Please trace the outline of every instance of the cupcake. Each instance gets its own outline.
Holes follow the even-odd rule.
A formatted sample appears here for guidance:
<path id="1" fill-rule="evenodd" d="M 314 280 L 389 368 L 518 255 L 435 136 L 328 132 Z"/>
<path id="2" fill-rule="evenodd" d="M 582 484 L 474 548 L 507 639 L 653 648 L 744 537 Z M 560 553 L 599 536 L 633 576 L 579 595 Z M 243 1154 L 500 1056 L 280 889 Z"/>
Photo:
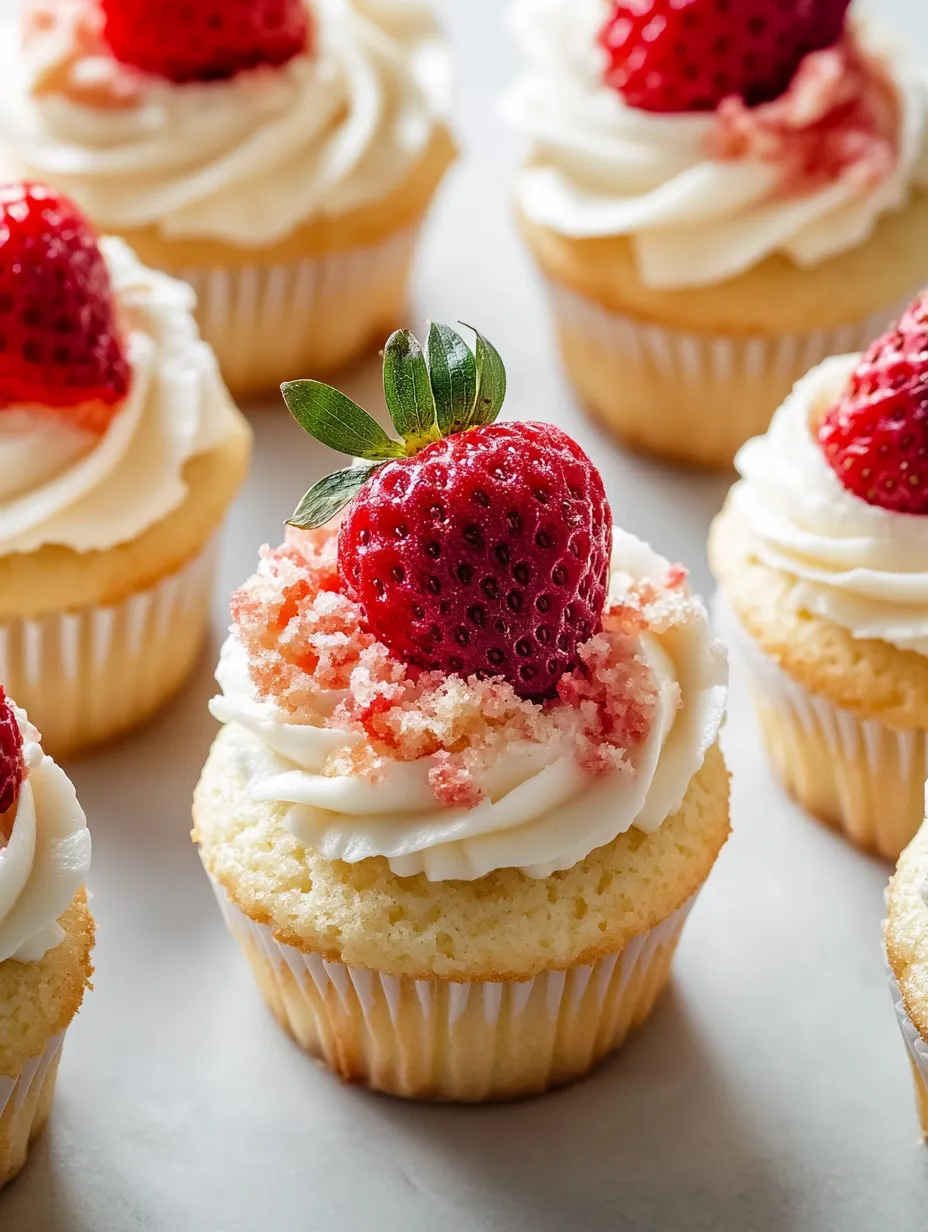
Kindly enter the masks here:
<path id="1" fill-rule="evenodd" d="M 58 757 L 110 738 L 146 717 L 175 692 L 192 667 L 207 628 L 217 530 L 247 468 L 251 435 L 222 383 L 213 354 L 198 336 L 190 288 L 143 267 L 122 241 L 96 238 L 70 201 L 41 186 L 18 184 L 0 188 L 0 677 L 44 732 L 45 746 Z"/>
<path id="2" fill-rule="evenodd" d="M 711 532 L 710 557 L 735 640 L 743 649 L 768 753 L 788 789 L 809 812 L 844 831 L 857 845 L 894 860 L 916 833 L 923 815 L 924 784 L 928 773 L 928 294 L 907 309 L 898 323 L 863 355 L 836 356 L 809 372 L 778 411 L 767 434 L 746 444 L 735 459 L 740 476 Z"/>
<path id="3" fill-rule="evenodd" d="M 64 1034 L 80 1008 L 92 971 L 90 956 L 94 941 L 94 924 L 82 885 L 89 868 L 91 844 L 85 818 L 68 777 L 42 749 L 40 734 L 0 688 L 0 1187 L 15 1176 L 25 1162 L 30 1144 L 49 1117 Z"/>
<path id="4" fill-rule="evenodd" d="M 902 854 L 887 893 L 887 918 L 884 924 L 884 938 L 891 991 L 899 1025 L 909 1054 L 915 1084 L 916 1104 L 924 1135 L 928 1140 L 928 822 L 925 822 Z"/>
<path id="5" fill-rule="evenodd" d="M 518 0 L 514 25 L 531 67 L 506 100 L 506 115 L 532 144 L 517 186 L 519 222 L 548 286 L 567 371 L 590 412 L 625 441 L 648 452 L 691 463 L 727 468 L 741 443 L 766 429 L 773 412 L 805 370 L 829 355 L 859 350 L 894 317 L 928 275 L 928 161 L 925 156 L 928 101 L 922 75 L 905 48 L 890 43 L 867 23 L 846 20 L 847 0 L 744 0 L 724 6 L 713 0 L 573 0 Z"/>
<path id="6" fill-rule="evenodd" d="M 195 792 L 194 837 L 225 916 L 275 1017 L 303 1048 L 348 1080 L 400 1096 L 474 1102 L 525 1096 L 582 1076 L 645 1019 L 665 984 L 682 925 L 729 832 L 728 777 L 717 741 L 726 692 L 727 662 L 683 570 L 613 525 L 601 478 L 589 459 L 561 430 L 543 422 L 494 423 L 506 389 L 498 353 L 479 335 L 474 355 L 453 330 L 432 326 L 426 354 L 406 331 L 392 336 L 385 349 L 384 386 L 398 441 L 340 393 L 309 380 L 284 385 L 288 407 L 307 432 L 364 462 L 321 479 L 302 499 L 281 547 L 263 549 L 257 573 L 232 597 L 232 633 L 221 654 L 213 713 L 223 723 Z"/>
<path id="7" fill-rule="evenodd" d="M 42 178 L 69 193 L 101 231 L 123 237 L 147 264 L 189 281 L 198 293 L 200 330 L 216 351 L 225 380 L 240 395 L 276 389 L 280 371 L 325 373 L 355 358 L 396 324 L 404 309 L 410 265 L 420 225 L 455 151 L 446 122 L 451 64 L 439 27 L 423 0 L 198 0 L 183 5 L 157 0 L 29 0 L 22 33 L 8 29 L 0 47 L 0 145 L 16 174 Z"/>

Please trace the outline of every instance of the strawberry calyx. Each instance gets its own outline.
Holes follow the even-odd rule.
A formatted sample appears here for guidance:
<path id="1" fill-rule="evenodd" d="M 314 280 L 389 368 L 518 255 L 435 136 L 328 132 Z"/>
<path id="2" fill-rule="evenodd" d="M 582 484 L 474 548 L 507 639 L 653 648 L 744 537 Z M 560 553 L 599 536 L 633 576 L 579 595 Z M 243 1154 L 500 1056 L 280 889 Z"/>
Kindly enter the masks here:
<path id="1" fill-rule="evenodd" d="M 341 392 L 321 382 L 307 379 L 285 382 L 280 388 L 289 412 L 310 436 L 337 451 L 368 462 L 368 466 L 353 466 L 323 477 L 304 495 L 288 524 L 303 529 L 318 529 L 338 514 L 358 493 L 375 472 L 389 460 L 413 457 L 431 444 L 458 433 L 493 423 L 500 413 L 506 394 L 506 371 L 497 350 L 475 330 L 476 344 L 473 353 L 458 333 L 447 326 L 431 322 L 425 349 L 409 330 L 398 330 L 388 339 L 383 354 L 383 384 L 387 408 L 400 441 L 390 437 L 367 412 Z"/>

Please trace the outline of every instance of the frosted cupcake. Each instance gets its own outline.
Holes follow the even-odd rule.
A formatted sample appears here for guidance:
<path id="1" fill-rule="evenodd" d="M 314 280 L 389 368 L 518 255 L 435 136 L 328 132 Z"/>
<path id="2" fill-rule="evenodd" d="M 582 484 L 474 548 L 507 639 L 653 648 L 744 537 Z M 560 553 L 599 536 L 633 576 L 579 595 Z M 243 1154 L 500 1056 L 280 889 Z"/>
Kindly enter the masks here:
<path id="1" fill-rule="evenodd" d="M 179 687 L 193 663 L 206 631 L 217 529 L 247 467 L 251 435 L 222 383 L 213 354 L 197 335 L 190 288 L 143 267 L 122 241 L 96 238 L 70 201 L 39 185 L 0 187 L 0 677 L 42 728 L 47 746 L 58 757 L 114 736 L 147 716 Z"/>
<path id="2" fill-rule="evenodd" d="M 521 1096 L 579 1077 L 645 1019 L 666 982 L 680 930 L 728 834 L 728 775 L 717 742 L 726 689 L 726 659 L 680 569 L 613 526 L 600 475 L 576 443 L 548 423 L 494 423 L 506 388 L 500 357 L 479 335 L 475 357 L 453 331 L 433 325 L 426 359 L 412 335 L 400 333 L 387 342 L 383 383 L 399 440 L 390 439 L 360 408 L 326 386 L 300 381 L 284 387 L 289 408 L 304 427 L 334 448 L 360 454 L 366 464 L 324 478 L 303 498 L 282 547 L 263 550 L 259 570 L 232 599 L 232 634 L 222 653 L 213 712 L 223 723 L 195 794 L 195 838 L 228 921 L 275 1016 L 305 1049 L 347 1079 L 402 1096 L 475 1102 Z"/>
<path id="3" fill-rule="evenodd" d="M 94 923 L 87 906 L 83 883 L 90 864 L 90 836 L 71 782 L 53 760 L 43 753 L 38 732 L 0 690 L 0 1187 L 22 1168 L 31 1142 L 49 1117 L 64 1034 L 79 1009 L 92 972 L 90 955 L 94 939 Z"/>
<path id="4" fill-rule="evenodd" d="M 276 388 L 280 372 L 326 372 L 350 361 L 396 324 L 404 310 L 408 273 L 418 232 L 435 190 L 455 153 L 446 123 L 451 60 L 429 7 L 420 0 L 202 0 L 180 6 L 160 0 L 34 0 L 27 7 L 23 35 L 7 29 L 0 56 L 0 143 L 18 173 L 47 180 L 69 192 L 102 232 L 123 236 L 146 263 L 190 281 L 198 293 L 200 329 L 216 351 L 226 380 L 237 395 Z"/>
<path id="5" fill-rule="evenodd" d="M 831 358 L 806 376 L 776 414 L 767 436 L 748 442 L 735 460 L 741 477 L 711 533 L 710 556 L 724 603 L 734 618 L 732 634 L 743 645 L 768 751 L 790 791 L 813 814 L 843 830 L 857 844 L 894 859 L 913 837 L 923 816 L 924 783 L 928 774 L 928 326 L 928 298 L 922 296 L 866 354 Z"/>
<path id="6" fill-rule="evenodd" d="M 564 359 L 574 385 L 591 412 L 631 445 L 678 460 L 727 467 L 745 439 L 766 429 L 773 411 L 804 371 L 830 354 L 859 350 L 892 319 L 928 275 L 928 204 L 925 149 L 928 102 L 922 74 L 905 47 L 890 43 L 870 25 L 845 21 L 846 0 L 745 0 L 724 7 L 711 0 L 608 2 L 604 0 L 518 0 L 514 28 L 530 60 L 529 71 L 506 99 L 506 115 L 532 144 L 516 188 L 521 226 L 549 287 Z"/>
<path id="7" fill-rule="evenodd" d="M 917 1108 L 924 1135 L 928 1140 L 928 822 L 920 829 L 901 857 L 887 893 L 887 918 L 884 924 L 884 937 L 893 1003 L 912 1066 Z"/>

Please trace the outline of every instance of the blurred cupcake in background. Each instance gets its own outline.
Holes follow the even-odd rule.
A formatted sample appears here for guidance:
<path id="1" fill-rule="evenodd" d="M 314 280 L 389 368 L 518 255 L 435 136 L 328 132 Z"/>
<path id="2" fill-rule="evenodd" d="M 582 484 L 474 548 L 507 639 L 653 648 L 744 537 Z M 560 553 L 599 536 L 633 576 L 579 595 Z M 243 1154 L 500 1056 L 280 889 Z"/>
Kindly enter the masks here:
<path id="1" fill-rule="evenodd" d="M 925 822 L 901 856 L 887 892 L 887 917 L 884 923 L 884 940 L 893 1002 L 901 1032 L 909 1055 L 915 1087 L 916 1105 L 924 1136 L 928 1140 L 928 822 Z"/>
<path id="2" fill-rule="evenodd" d="M 337 391 L 307 380 L 285 385 L 288 405 L 304 427 L 333 448 L 360 453 L 367 462 L 321 479 L 301 501 L 283 545 L 263 549 L 258 570 L 233 597 L 233 629 L 221 656 L 213 714 L 223 722 L 195 792 L 194 837 L 226 918 L 273 1013 L 303 1048 L 349 1080 L 405 1097 L 479 1102 L 528 1095 L 580 1077 L 646 1019 L 667 981 L 681 929 L 729 834 L 728 776 L 717 739 L 725 702 L 728 663 L 682 570 L 612 524 L 601 476 L 577 444 L 550 423 L 496 422 L 506 383 L 499 355 L 478 335 L 475 355 L 449 328 L 432 326 L 426 356 L 409 333 L 394 335 L 385 349 L 384 385 L 398 440 Z"/>
<path id="3" fill-rule="evenodd" d="M 91 842 L 84 815 L 68 777 L 42 749 L 40 735 L 0 687 L 0 1186 L 12 1179 L 25 1163 L 31 1142 L 42 1129 L 50 1113 L 64 1034 L 80 1008 L 92 971 L 90 956 L 94 941 L 94 922 L 88 908 L 83 883 L 90 866 Z"/>
<path id="4" fill-rule="evenodd" d="M 928 100 L 923 75 L 906 48 L 847 15 L 848 0 L 744 0 L 723 7 L 712 0 L 647 0 L 635 4 L 601 0 L 518 0 L 513 11 L 516 35 L 529 60 L 529 70 L 504 101 L 507 118 L 531 143 L 516 189 L 521 228 L 548 284 L 567 372 L 590 411 L 629 444 L 672 459 L 726 468 L 745 439 L 762 431 L 796 379 L 827 355 L 863 349 L 928 277 L 928 168 L 925 155 Z"/>
<path id="5" fill-rule="evenodd" d="M 865 354 L 830 358 L 806 375 L 776 414 L 767 434 L 746 443 L 735 460 L 740 476 L 710 534 L 710 562 L 720 585 L 721 615 L 743 655 L 769 755 L 785 784 L 801 805 L 863 847 L 894 860 L 914 835 L 922 819 L 928 763 L 928 293 L 919 298 Z"/>
<path id="6" fill-rule="evenodd" d="M 184 278 L 197 290 L 201 331 L 215 349 L 226 381 L 238 395 L 275 388 L 282 372 L 326 372 L 354 358 L 396 324 L 403 311 L 415 240 L 430 202 L 456 151 L 446 123 L 450 88 L 450 58 L 435 18 L 422 0 L 196 0 L 182 6 L 160 0 L 29 0 L 22 32 L 7 28 L 0 49 L 0 143 L 14 173 L 46 180 L 70 193 L 101 231 L 125 238 L 146 264 Z"/>
<path id="7" fill-rule="evenodd" d="M 138 723 L 175 692 L 190 671 L 207 629 L 217 530 L 247 470 L 251 433 L 224 386 L 213 354 L 196 331 L 191 288 L 144 267 L 120 239 L 98 239 L 71 201 L 38 184 L 0 186 L 0 677 L 43 730 L 46 746 L 58 757 L 104 741 Z"/>

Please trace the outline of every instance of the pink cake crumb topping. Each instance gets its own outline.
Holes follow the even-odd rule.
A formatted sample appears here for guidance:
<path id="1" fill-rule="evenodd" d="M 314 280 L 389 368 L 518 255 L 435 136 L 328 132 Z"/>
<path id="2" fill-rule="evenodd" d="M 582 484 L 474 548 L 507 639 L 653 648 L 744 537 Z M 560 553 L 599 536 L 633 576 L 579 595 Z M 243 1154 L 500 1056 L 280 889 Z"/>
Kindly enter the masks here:
<path id="1" fill-rule="evenodd" d="M 708 148 L 712 156 L 727 160 L 750 159 L 776 163 L 782 166 L 781 195 L 797 195 L 846 178 L 863 190 L 873 187 L 889 177 L 898 159 L 899 105 L 894 86 L 881 62 L 865 55 L 851 34 L 837 45 L 806 55 L 784 95 L 770 102 L 749 108 L 738 96 L 725 99 L 718 107 L 716 125 L 710 134 Z"/>
<path id="2" fill-rule="evenodd" d="M 649 738 L 659 698 L 659 684 L 642 651 L 641 634 L 684 616 L 688 600 L 681 592 L 687 571 L 676 565 L 659 584 L 643 584 L 605 608 L 602 629 L 579 648 L 579 665 L 560 679 L 557 697 L 541 704 L 523 699 L 502 678 L 465 678 L 417 669 L 398 660 L 362 626 L 361 610 L 340 589 L 337 561 L 337 536 L 331 528 L 308 532 L 290 530 L 281 548 L 263 548 L 260 570 L 232 597 L 234 632 L 247 654 L 250 676 L 258 698 L 272 703 L 287 721 L 362 733 L 367 739 L 332 753 L 323 771 L 331 775 L 362 774 L 375 781 L 389 762 L 430 758 L 429 781 L 437 800 L 445 806 L 472 808 L 481 802 L 480 777 L 513 741 L 573 752 L 579 764 L 590 773 L 633 772 L 629 754 Z"/>

